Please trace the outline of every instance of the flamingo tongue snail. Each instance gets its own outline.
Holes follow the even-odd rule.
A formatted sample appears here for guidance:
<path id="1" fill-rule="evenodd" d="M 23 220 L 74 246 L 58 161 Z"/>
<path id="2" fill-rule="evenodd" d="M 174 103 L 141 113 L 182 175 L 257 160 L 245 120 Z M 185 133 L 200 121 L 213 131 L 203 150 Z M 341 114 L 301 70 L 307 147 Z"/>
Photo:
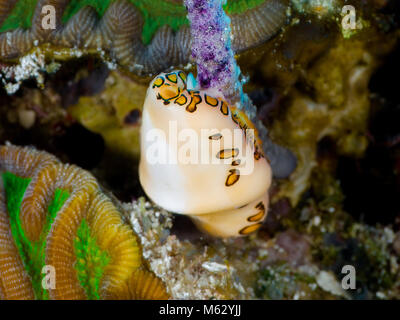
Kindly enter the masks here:
<path id="1" fill-rule="evenodd" d="M 162 207 L 173 212 L 189 215 L 198 227 L 209 234 L 219 237 L 229 237 L 246 235 L 258 229 L 266 216 L 268 205 L 268 190 L 270 186 L 272 174 L 269 162 L 262 152 L 262 147 L 255 128 L 244 113 L 217 96 L 213 96 L 211 91 L 187 89 L 186 76 L 181 70 L 161 74 L 152 81 L 148 90 L 144 105 L 141 132 L 141 157 L 139 169 L 140 182 L 148 196 L 156 203 Z"/>

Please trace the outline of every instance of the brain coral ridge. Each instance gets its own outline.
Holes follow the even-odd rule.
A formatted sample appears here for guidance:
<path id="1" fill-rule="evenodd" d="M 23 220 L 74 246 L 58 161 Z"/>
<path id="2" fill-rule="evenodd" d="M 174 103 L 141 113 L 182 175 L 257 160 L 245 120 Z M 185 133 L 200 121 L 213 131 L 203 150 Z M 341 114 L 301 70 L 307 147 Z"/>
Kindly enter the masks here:
<path id="1" fill-rule="evenodd" d="M 90 0 L 0 0 L 0 60 L 14 60 L 26 54 L 36 46 L 50 44 L 52 48 L 75 48 L 92 52 L 105 52 L 121 66 L 137 74 L 153 75 L 173 66 L 185 65 L 190 61 L 191 45 L 191 37 L 185 9 L 181 1 L 155 0 L 106 0 L 102 1 Z M 231 19 L 233 39 L 232 45 L 235 52 L 239 52 L 260 44 L 272 37 L 285 23 L 288 0 L 229 0 L 224 7 Z M 42 23 L 46 17 L 46 11 L 41 12 L 46 5 L 52 5 L 55 9 L 55 29 L 44 29 Z"/>
<path id="2" fill-rule="evenodd" d="M 94 177 L 87 172 L 73 165 L 63 164 L 52 155 L 27 147 L 8 146 L 0 146 L 0 299 L 164 299 L 168 297 L 162 282 L 151 273 L 144 268 L 140 248 L 135 235 L 130 227 L 124 223 L 117 208 L 103 192 Z"/>

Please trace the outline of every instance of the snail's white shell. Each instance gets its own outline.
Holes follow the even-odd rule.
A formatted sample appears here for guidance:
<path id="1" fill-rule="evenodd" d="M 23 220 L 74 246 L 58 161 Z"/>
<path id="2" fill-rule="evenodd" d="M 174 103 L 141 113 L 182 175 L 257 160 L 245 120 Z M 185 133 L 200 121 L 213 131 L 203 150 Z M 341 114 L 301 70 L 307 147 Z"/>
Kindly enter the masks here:
<path id="1" fill-rule="evenodd" d="M 255 229 L 265 217 L 268 206 L 268 196 L 267 192 L 271 182 L 271 170 L 267 160 L 259 154 L 251 137 L 257 135 L 252 131 L 244 131 L 240 121 L 235 121 L 231 110 L 223 100 L 214 98 L 205 92 L 186 90 L 185 83 L 186 78 L 183 72 L 178 71 L 159 75 L 149 86 L 143 110 L 141 134 L 141 159 L 139 169 L 140 181 L 147 195 L 160 206 L 170 211 L 193 216 L 193 219 L 200 228 L 214 235 L 226 237 L 246 234 Z M 260 207 L 264 207 L 262 215 Z M 250 219 L 253 215 L 257 218 Z"/>

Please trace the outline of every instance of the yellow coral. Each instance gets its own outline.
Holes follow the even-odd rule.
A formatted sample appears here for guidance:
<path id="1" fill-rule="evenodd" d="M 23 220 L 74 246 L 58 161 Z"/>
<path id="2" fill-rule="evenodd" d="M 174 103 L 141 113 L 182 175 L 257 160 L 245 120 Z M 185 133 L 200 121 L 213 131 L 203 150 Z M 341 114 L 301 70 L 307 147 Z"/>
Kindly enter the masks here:
<path id="1" fill-rule="evenodd" d="M 135 273 L 142 264 L 141 252 L 135 235 L 130 227 L 123 222 L 120 213 L 110 199 L 103 194 L 95 178 L 87 172 L 73 165 L 65 165 L 49 154 L 30 148 L 21 148 L 13 146 L 1 146 L 0 151 L 0 241 L 0 297 L 4 299 L 87 299 L 105 299 L 119 296 L 126 299 L 132 296 L 127 293 L 130 289 L 137 293 L 145 289 L 146 295 L 142 297 L 159 297 L 161 292 L 166 297 L 166 290 L 161 282 L 154 286 L 154 291 L 147 292 L 147 287 L 139 287 L 147 284 L 146 279 L 153 279 L 150 273 L 144 271 L 142 279 Z M 43 287 L 42 282 L 43 278 L 42 271 L 44 266 L 49 266 L 54 270 L 55 286 Z"/>

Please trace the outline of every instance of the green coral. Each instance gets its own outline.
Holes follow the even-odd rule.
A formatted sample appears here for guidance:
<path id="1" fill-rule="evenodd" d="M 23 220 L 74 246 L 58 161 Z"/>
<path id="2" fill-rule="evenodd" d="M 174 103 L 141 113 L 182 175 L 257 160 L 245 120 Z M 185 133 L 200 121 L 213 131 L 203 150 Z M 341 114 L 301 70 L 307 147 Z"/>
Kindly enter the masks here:
<path id="1" fill-rule="evenodd" d="M 264 0 L 235 0 L 237 1 L 232 0 L 228 0 L 226 4 L 224 5 L 224 9 L 227 13 L 232 14 L 239 14 L 251 9 L 252 9 L 260 5 L 266 1 Z"/>
<path id="2" fill-rule="evenodd" d="M 10 14 L 0 27 L 0 32 L 3 32 L 16 29 L 17 28 L 21 28 L 26 29 L 30 28 L 32 24 L 32 20 L 33 16 L 38 0 L 22 0 L 18 1 Z"/>
<path id="3" fill-rule="evenodd" d="M 81 224 L 78 230 L 76 239 L 75 239 L 74 243 L 77 260 L 75 267 L 77 271 L 78 279 L 81 285 L 84 289 L 89 300 L 99 300 L 100 298 L 99 290 L 100 286 L 100 281 L 106 267 L 110 261 L 109 255 L 98 247 L 96 240 L 91 234 L 89 226 L 85 220 L 82 220 Z"/>
<path id="4" fill-rule="evenodd" d="M 186 17 L 186 10 L 183 5 L 161 0 L 156 1 L 148 0 L 128 0 L 140 10 L 144 18 L 144 24 L 142 34 L 142 41 L 146 44 L 150 43 L 153 36 L 158 29 L 165 25 L 169 25 L 175 32 L 183 25 L 188 24 L 188 21 Z M 105 0 L 101 1 L 95 0 L 72 0 L 65 11 L 63 18 L 63 23 L 66 22 L 83 7 L 89 5 L 95 8 L 100 17 L 102 16 L 110 4 L 114 0 Z M 264 0 L 240 0 L 238 1 L 228 1 L 224 7 L 227 12 L 231 14 L 238 14 L 255 7 L 266 1 Z"/>
<path id="5" fill-rule="evenodd" d="M 182 25 L 187 23 L 186 16 L 186 11 L 184 6 L 170 2 L 162 1 L 136 0 L 128 0 L 140 10 L 144 18 L 144 24 L 142 34 L 142 39 L 145 44 L 148 44 L 151 40 L 157 29 L 166 24 L 170 26 L 176 32 Z M 67 7 L 64 13 L 62 21 L 65 23 L 82 8 L 88 5 L 94 7 L 101 18 L 113 0 L 104 0 L 100 1 L 96 0 L 72 0 Z"/>
<path id="6" fill-rule="evenodd" d="M 55 189 L 54 197 L 48 208 L 48 214 L 46 218 L 46 222 L 44 226 L 38 241 L 30 241 L 25 234 L 21 224 L 20 215 L 20 209 L 25 192 L 31 180 L 30 178 L 21 178 L 9 172 L 4 172 L 2 175 L 6 198 L 7 208 L 9 215 L 12 234 L 25 268 L 31 278 L 34 292 L 37 299 L 45 300 L 49 298 L 48 291 L 42 287 L 42 271 L 45 264 L 45 253 L 46 239 L 57 214 L 70 195 L 67 191 L 60 189 Z"/>
<path id="7" fill-rule="evenodd" d="M 86 6 L 90 6 L 94 8 L 98 14 L 99 16 L 103 16 L 111 1 L 112 0 L 100 0 L 102 1 L 94 0 L 71 0 L 63 14 L 62 22 L 65 23 L 74 15 L 81 9 Z"/>
<path id="8" fill-rule="evenodd" d="M 166 1 L 158 0 L 128 0 L 140 10 L 144 19 L 144 24 L 142 34 L 142 40 L 145 44 L 149 43 L 157 30 L 164 25 L 168 25 L 176 32 L 182 25 L 189 24 L 186 15 L 186 10 L 183 5 Z M 38 0 L 19 0 L 9 16 L 0 27 L 0 32 L 12 30 L 20 27 L 26 29 L 31 27 L 33 14 Z M 92 6 L 101 18 L 109 6 L 114 0 L 71 0 L 67 6 L 62 18 L 62 22 L 65 23 L 81 9 L 86 6 Z M 238 14 L 262 4 L 265 0 L 229 0 L 224 7 L 229 14 Z"/>

